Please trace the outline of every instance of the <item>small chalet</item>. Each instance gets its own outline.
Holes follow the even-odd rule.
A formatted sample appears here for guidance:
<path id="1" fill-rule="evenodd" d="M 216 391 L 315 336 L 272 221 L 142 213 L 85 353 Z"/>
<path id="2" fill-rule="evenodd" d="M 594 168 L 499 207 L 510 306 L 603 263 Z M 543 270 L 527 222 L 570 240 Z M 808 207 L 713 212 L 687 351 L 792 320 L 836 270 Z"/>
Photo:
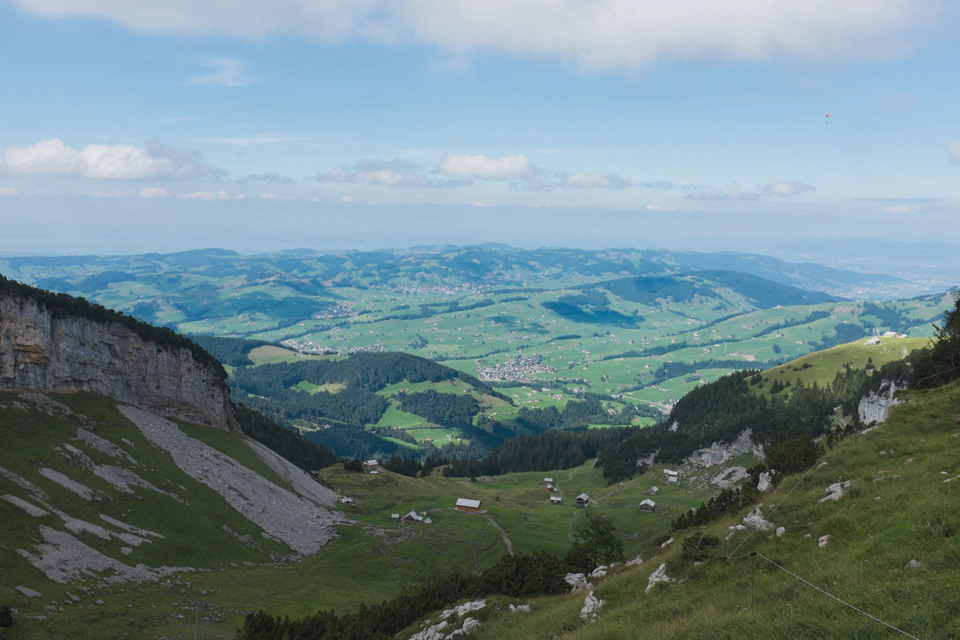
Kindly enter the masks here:
<path id="1" fill-rule="evenodd" d="M 407 514 L 403 516 L 402 521 L 406 523 L 421 523 L 425 520 L 423 517 L 417 514 L 415 510 L 413 510 Z"/>
<path id="2" fill-rule="evenodd" d="M 576 507 L 584 508 L 588 506 L 589 496 L 584 493 L 580 493 L 576 498 Z"/>
<path id="3" fill-rule="evenodd" d="M 549 477 L 545 477 L 543 481 L 544 483 L 545 484 L 549 484 L 554 482 L 553 478 Z"/>
<path id="4" fill-rule="evenodd" d="M 396 513 L 392 514 L 391 515 L 391 519 L 399 521 L 400 519 L 400 514 Z"/>
<path id="5" fill-rule="evenodd" d="M 562 504 L 562 497 L 558 496 L 550 496 L 550 500 L 551 504 Z"/>
<path id="6" fill-rule="evenodd" d="M 541 488 L 545 490 L 551 491 L 555 491 L 555 487 L 551 484 L 550 483 L 543 485 Z"/>
<path id="7" fill-rule="evenodd" d="M 660 489 L 656 486 L 652 486 L 651 488 L 646 491 L 647 495 L 657 495 Z"/>
<path id="8" fill-rule="evenodd" d="M 669 470 L 664 469 L 664 473 L 665 477 L 668 484 L 678 484 L 679 480 L 679 474 L 677 471 Z"/>
<path id="9" fill-rule="evenodd" d="M 476 513 L 480 512 L 482 503 L 478 500 L 458 499 L 456 503 L 455 510 Z"/>
<path id="10" fill-rule="evenodd" d="M 380 466 L 377 460 L 367 460 L 362 463 L 363 468 L 370 470 L 379 470 Z"/>
<path id="11" fill-rule="evenodd" d="M 353 499 L 348 497 L 342 497 L 340 501 L 342 504 L 347 505 L 354 505 L 355 503 Z"/>
<path id="12" fill-rule="evenodd" d="M 655 512 L 656 508 L 654 501 L 649 499 L 645 499 L 640 502 L 640 510 L 650 512 Z"/>

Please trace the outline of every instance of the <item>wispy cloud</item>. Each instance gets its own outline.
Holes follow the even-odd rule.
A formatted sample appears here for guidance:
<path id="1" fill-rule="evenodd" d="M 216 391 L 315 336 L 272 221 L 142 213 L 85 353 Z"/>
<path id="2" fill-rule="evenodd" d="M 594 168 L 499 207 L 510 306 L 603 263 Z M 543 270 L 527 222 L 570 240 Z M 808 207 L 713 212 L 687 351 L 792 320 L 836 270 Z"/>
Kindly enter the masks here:
<path id="1" fill-rule="evenodd" d="M 193 119 L 190 117 L 172 117 L 170 118 L 160 119 L 153 122 L 152 124 L 161 126 L 179 123 L 189 121 Z"/>
<path id="2" fill-rule="evenodd" d="M 190 79 L 184 84 L 191 85 L 209 85 L 229 88 L 252 85 L 252 80 L 246 75 L 243 64 L 234 58 L 226 57 L 217 57 L 207 61 L 205 65 L 215 70 L 214 72 Z"/>
<path id="3" fill-rule="evenodd" d="M 391 160 L 364 159 L 351 166 L 347 166 L 316 175 L 315 179 L 319 182 L 336 183 L 349 183 L 402 187 L 441 188 L 455 188 L 471 184 L 472 180 L 435 178 L 426 174 L 423 166 L 398 158 Z"/>
<path id="4" fill-rule="evenodd" d="M 178 194 L 176 198 L 183 199 L 189 199 L 206 201 L 227 200 L 235 199 L 240 200 L 244 199 L 245 195 L 232 196 L 221 190 L 216 192 L 206 191 L 202 191 L 190 193 Z"/>
<path id="5" fill-rule="evenodd" d="M 951 162 L 960 164 L 960 143 L 955 142 L 951 142 L 947 144 L 946 149 Z"/>
<path id="6" fill-rule="evenodd" d="M 359 38 L 392 45 L 411 42 L 439 47 L 458 61 L 478 51 L 558 59 L 587 69 L 638 68 L 663 60 L 756 61 L 775 59 L 831 61 L 841 59 L 868 59 L 905 55 L 955 18 L 954 4 L 948 0 L 812 0 L 797 2 L 761 0 L 718 0 L 678 3 L 655 0 L 595 0 L 591 2 L 545 2 L 541 0 L 343 0 L 337 1 L 249 0 L 227 4 L 219 0 L 167 0 L 159 10 L 155 2 L 107 0 L 16 0 L 21 8 L 45 16 L 85 15 L 109 19 L 136 31 L 182 35 L 218 35 L 258 39 L 292 34 L 333 44 Z"/>
<path id="7" fill-rule="evenodd" d="M 765 194 L 786 197 L 795 196 L 815 191 L 816 189 L 813 185 L 801 182 L 791 181 L 793 182 L 777 182 L 768 184 L 762 188 Z"/>
<path id="8" fill-rule="evenodd" d="M 140 197 L 147 198 L 163 198 L 168 196 L 168 193 L 166 189 L 161 187 L 146 187 L 141 189 L 139 193 Z"/>
<path id="9" fill-rule="evenodd" d="M 293 178 L 275 173 L 265 173 L 261 174 L 249 174 L 246 176 L 237 180 L 238 183 L 243 184 L 293 184 L 296 182 Z"/>
<path id="10" fill-rule="evenodd" d="M 206 142 L 242 146 L 268 145 L 302 140 L 305 139 L 301 137 L 278 134 L 259 134 L 259 135 L 240 137 L 217 137 L 204 139 Z"/>

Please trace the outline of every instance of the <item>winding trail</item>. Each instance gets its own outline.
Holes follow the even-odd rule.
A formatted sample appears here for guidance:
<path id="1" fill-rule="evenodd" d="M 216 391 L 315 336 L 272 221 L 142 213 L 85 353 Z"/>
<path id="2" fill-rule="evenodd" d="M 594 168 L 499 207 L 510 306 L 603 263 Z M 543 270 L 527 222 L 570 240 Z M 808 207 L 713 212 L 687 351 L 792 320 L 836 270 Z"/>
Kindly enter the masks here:
<path id="1" fill-rule="evenodd" d="M 567 524 L 568 536 L 568 541 L 572 543 L 574 541 L 573 530 L 573 524 L 579 514 L 579 510 L 575 509 L 573 513 L 573 516 Z"/>
<path id="2" fill-rule="evenodd" d="M 515 555 L 515 551 L 513 546 L 505 531 L 502 528 L 492 517 L 488 517 L 490 524 L 499 531 L 507 548 L 509 555 L 513 556 Z"/>

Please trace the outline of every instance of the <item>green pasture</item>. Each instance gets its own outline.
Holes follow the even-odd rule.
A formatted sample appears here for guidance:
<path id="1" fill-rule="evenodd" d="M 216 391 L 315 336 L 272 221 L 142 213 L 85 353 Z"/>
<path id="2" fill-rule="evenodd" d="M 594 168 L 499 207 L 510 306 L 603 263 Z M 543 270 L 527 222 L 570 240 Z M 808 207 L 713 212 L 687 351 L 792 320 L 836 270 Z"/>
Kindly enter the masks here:
<path id="1" fill-rule="evenodd" d="M 874 346 L 865 346 L 866 338 L 855 342 L 816 352 L 792 362 L 774 368 L 764 372 L 765 383 L 764 390 L 755 389 L 758 393 L 768 389 L 775 381 L 795 383 L 798 379 L 806 385 L 816 384 L 823 386 L 832 383 L 837 374 L 847 365 L 854 369 L 865 369 L 870 362 L 878 368 L 887 363 L 903 359 L 910 351 L 923 348 L 929 344 L 929 340 L 924 338 L 881 338 L 881 344 Z M 810 366 L 804 369 L 805 364 Z"/>

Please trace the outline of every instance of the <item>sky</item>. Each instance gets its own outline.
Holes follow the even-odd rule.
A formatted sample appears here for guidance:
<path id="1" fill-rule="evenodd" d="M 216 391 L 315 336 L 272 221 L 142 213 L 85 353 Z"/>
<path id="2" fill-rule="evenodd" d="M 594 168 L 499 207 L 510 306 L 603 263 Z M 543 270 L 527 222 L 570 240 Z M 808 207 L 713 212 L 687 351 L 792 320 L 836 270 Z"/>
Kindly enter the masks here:
<path id="1" fill-rule="evenodd" d="M 960 241 L 960 4 L 946 0 L 672 0 L 165 0 L 0 0 L 0 225 L 0 251 L 8 253 L 130 253 L 218 246 L 249 252 L 298 247 L 341 249 L 498 241 L 517 246 L 559 246 L 753 250 L 794 240 L 853 238 Z"/>

